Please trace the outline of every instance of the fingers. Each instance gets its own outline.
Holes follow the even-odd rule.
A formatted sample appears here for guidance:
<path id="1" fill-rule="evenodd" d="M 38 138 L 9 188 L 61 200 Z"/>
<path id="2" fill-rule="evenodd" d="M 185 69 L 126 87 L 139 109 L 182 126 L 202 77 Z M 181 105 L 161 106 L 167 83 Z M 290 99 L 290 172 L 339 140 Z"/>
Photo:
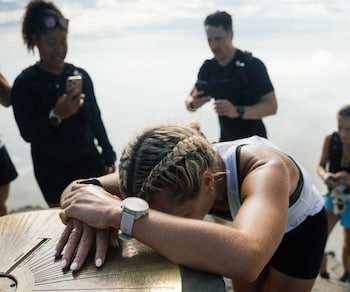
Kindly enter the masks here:
<path id="1" fill-rule="evenodd" d="M 62 209 L 59 214 L 59 216 L 63 224 L 66 225 L 68 224 L 69 218 L 66 213 L 64 209 Z"/>
<path id="2" fill-rule="evenodd" d="M 57 102 L 57 106 L 59 104 L 62 104 L 67 98 L 67 94 L 64 94 L 60 97 L 59 98 Z"/>
<path id="3" fill-rule="evenodd" d="M 78 243 L 75 247 L 76 253 L 72 262 L 70 266 L 70 270 L 74 271 L 78 271 L 81 268 L 85 261 L 91 248 L 93 241 L 95 233 L 95 229 L 85 224 L 84 225 L 83 232 L 80 237 L 79 239 L 80 239 Z M 72 241 L 74 241 L 73 238 Z M 75 244 L 74 242 L 73 245 Z"/>
<path id="4" fill-rule="evenodd" d="M 109 239 L 109 244 L 113 247 L 118 247 L 119 245 L 119 241 L 118 230 L 114 229 L 115 228 L 110 228 Z"/>
<path id="5" fill-rule="evenodd" d="M 63 269 L 68 267 L 73 271 L 77 271 L 81 269 L 87 258 L 93 243 L 96 234 L 96 244 L 95 263 L 96 267 L 101 267 L 105 262 L 109 244 L 114 247 L 119 247 L 117 230 L 111 228 L 102 230 L 93 228 L 75 219 L 70 219 L 56 246 L 55 257 L 57 257 L 62 254 L 61 262 L 61 266 Z"/>
<path id="6" fill-rule="evenodd" d="M 116 233 L 117 232 L 113 229 L 109 230 L 110 229 L 107 229 L 103 230 L 97 230 L 96 233 L 96 246 L 95 263 L 96 267 L 101 267 L 104 263 L 105 261 L 110 239 L 110 231 L 112 234 L 112 232 Z"/>
<path id="7" fill-rule="evenodd" d="M 72 225 L 69 233 L 67 238 L 66 234 L 62 234 L 61 238 L 64 237 L 66 238 L 65 242 L 65 246 L 62 257 L 61 266 L 62 268 L 66 268 L 72 261 L 76 250 L 79 245 L 80 242 L 83 234 L 83 225 L 80 221 L 73 219 L 71 219 Z M 74 266 L 72 263 L 71 268 L 74 271 L 77 267 L 76 263 Z"/>
<path id="8" fill-rule="evenodd" d="M 56 250 L 55 251 L 54 256 L 57 257 L 61 254 L 67 242 L 72 229 L 73 229 L 73 225 L 72 221 L 73 220 L 69 221 L 60 237 L 58 242 L 56 246 Z"/>

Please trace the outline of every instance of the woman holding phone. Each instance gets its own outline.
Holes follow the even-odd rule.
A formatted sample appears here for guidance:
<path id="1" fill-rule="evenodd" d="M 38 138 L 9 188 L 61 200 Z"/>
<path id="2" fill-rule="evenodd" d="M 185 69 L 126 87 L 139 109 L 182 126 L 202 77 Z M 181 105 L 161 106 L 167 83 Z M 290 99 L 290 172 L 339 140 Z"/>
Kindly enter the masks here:
<path id="1" fill-rule="evenodd" d="M 27 142 L 31 144 L 31 152 L 36 179 L 47 203 L 51 207 L 59 206 L 60 195 L 66 186 L 74 179 L 81 177 L 88 177 L 106 174 L 115 171 L 116 154 L 108 138 L 94 93 L 93 83 L 89 75 L 84 69 L 65 62 L 65 58 L 67 54 L 67 40 L 69 20 L 62 13 L 54 3 L 41 0 L 32 0 L 26 7 L 22 24 L 22 34 L 24 42 L 29 52 L 34 52 L 36 47 L 39 54 L 39 60 L 33 65 L 25 69 L 17 76 L 12 89 L 12 96 L 14 115 L 22 137 Z M 75 85 L 67 90 L 69 76 L 79 77 L 80 81 L 75 79 Z M 96 139 L 102 151 L 97 148 L 95 141 Z M 81 89 L 77 87 L 81 81 Z"/>

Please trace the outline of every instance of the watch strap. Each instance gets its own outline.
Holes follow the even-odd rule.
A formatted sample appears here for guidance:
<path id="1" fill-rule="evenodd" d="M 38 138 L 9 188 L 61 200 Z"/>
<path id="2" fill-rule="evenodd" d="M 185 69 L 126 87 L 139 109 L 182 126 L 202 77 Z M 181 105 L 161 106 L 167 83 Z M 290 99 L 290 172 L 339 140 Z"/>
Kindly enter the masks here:
<path id="1" fill-rule="evenodd" d="M 239 105 L 235 107 L 237 108 L 236 109 L 239 115 L 238 116 L 239 118 L 243 118 L 242 117 L 245 113 L 245 107 L 240 105 Z"/>
<path id="2" fill-rule="evenodd" d="M 49 113 L 49 120 L 52 125 L 57 126 L 62 122 L 62 120 L 54 111 L 54 109 L 52 109 Z"/>
<path id="3" fill-rule="evenodd" d="M 123 211 L 122 214 L 120 226 L 120 229 L 121 233 L 119 234 L 119 238 L 123 240 L 128 240 L 132 238 L 132 230 L 134 223 L 135 219 L 135 215 L 129 213 L 125 211 Z"/>
<path id="4" fill-rule="evenodd" d="M 90 178 L 88 179 L 77 181 L 77 184 L 90 184 L 98 186 L 103 187 L 102 183 L 96 178 Z"/>

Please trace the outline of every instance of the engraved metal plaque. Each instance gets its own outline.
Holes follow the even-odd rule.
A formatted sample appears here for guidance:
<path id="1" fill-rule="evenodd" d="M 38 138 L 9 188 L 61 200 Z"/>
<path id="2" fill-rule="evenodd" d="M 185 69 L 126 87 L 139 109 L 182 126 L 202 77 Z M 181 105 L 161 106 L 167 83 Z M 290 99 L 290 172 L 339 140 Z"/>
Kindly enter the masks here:
<path id="1" fill-rule="evenodd" d="M 110 248 L 106 262 L 103 267 L 97 269 L 93 263 L 93 254 L 90 255 L 82 269 L 78 272 L 72 272 L 68 270 L 62 270 L 59 260 L 54 259 L 54 249 L 64 227 L 58 217 L 59 209 L 51 209 L 47 210 L 13 214 L 0 217 L 0 292 L 18 291 L 22 292 L 35 291 L 125 291 L 177 292 L 182 291 L 181 276 L 179 266 L 170 262 L 143 244 L 135 240 L 123 241 L 121 248 Z"/>

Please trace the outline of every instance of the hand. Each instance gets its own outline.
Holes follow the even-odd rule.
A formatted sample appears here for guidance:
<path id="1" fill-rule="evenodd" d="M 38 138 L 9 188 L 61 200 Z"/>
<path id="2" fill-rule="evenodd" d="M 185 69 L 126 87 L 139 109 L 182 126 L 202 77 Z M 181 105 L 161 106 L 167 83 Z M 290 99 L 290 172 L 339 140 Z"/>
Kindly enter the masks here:
<path id="1" fill-rule="evenodd" d="M 62 119 L 66 119 L 76 114 L 81 107 L 83 106 L 85 97 L 85 94 L 81 93 L 82 94 L 78 94 L 78 91 L 79 90 L 75 89 L 71 91 L 62 95 L 58 100 L 55 106 L 54 112 Z"/>
<path id="2" fill-rule="evenodd" d="M 225 116 L 231 118 L 236 118 L 240 115 L 239 114 L 237 111 L 235 106 L 228 100 L 216 100 L 214 104 L 214 108 L 216 112 L 219 116 Z"/>
<path id="3" fill-rule="evenodd" d="M 192 101 L 193 108 L 194 110 L 200 107 L 204 104 L 210 101 L 212 97 L 210 96 L 202 96 L 204 92 L 203 91 L 199 91 L 194 87 L 191 92 Z"/>
<path id="4" fill-rule="evenodd" d="M 111 228 L 102 230 L 95 229 L 75 219 L 70 219 L 56 246 L 55 257 L 62 255 L 61 262 L 61 267 L 66 268 L 70 265 L 70 270 L 77 271 L 82 267 L 92 246 L 94 239 L 96 240 L 95 263 L 96 267 L 101 267 L 105 261 L 108 248 L 108 245 L 115 247 L 119 246 L 117 234 L 116 230 Z"/>
<path id="5" fill-rule="evenodd" d="M 103 188 L 92 185 L 77 184 L 73 184 L 69 192 L 66 192 L 61 200 L 61 208 L 67 218 L 75 218 L 95 228 L 102 229 L 106 229 L 110 227 L 118 228 L 120 223 L 121 211 L 121 199 L 106 192 Z M 65 223 L 63 219 L 63 223 Z"/>
<path id="6" fill-rule="evenodd" d="M 334 174 L 332 173 L 326 172 L 328 173 L 325 173 L 323 177 L 322 176 L 324 184 L 330 188 L 333 188 L 337 186 L 338 184 L 338 183 L 335 177 L 334 178 Z"/>
<path id="7" fill-rule="evenodd" d="M 334 174 L 334 178 L 339 184 L 343 184 L 347 186 L 348 187 L 350 187 L 350 174 L 346 171 L 340 171 Z"/>

